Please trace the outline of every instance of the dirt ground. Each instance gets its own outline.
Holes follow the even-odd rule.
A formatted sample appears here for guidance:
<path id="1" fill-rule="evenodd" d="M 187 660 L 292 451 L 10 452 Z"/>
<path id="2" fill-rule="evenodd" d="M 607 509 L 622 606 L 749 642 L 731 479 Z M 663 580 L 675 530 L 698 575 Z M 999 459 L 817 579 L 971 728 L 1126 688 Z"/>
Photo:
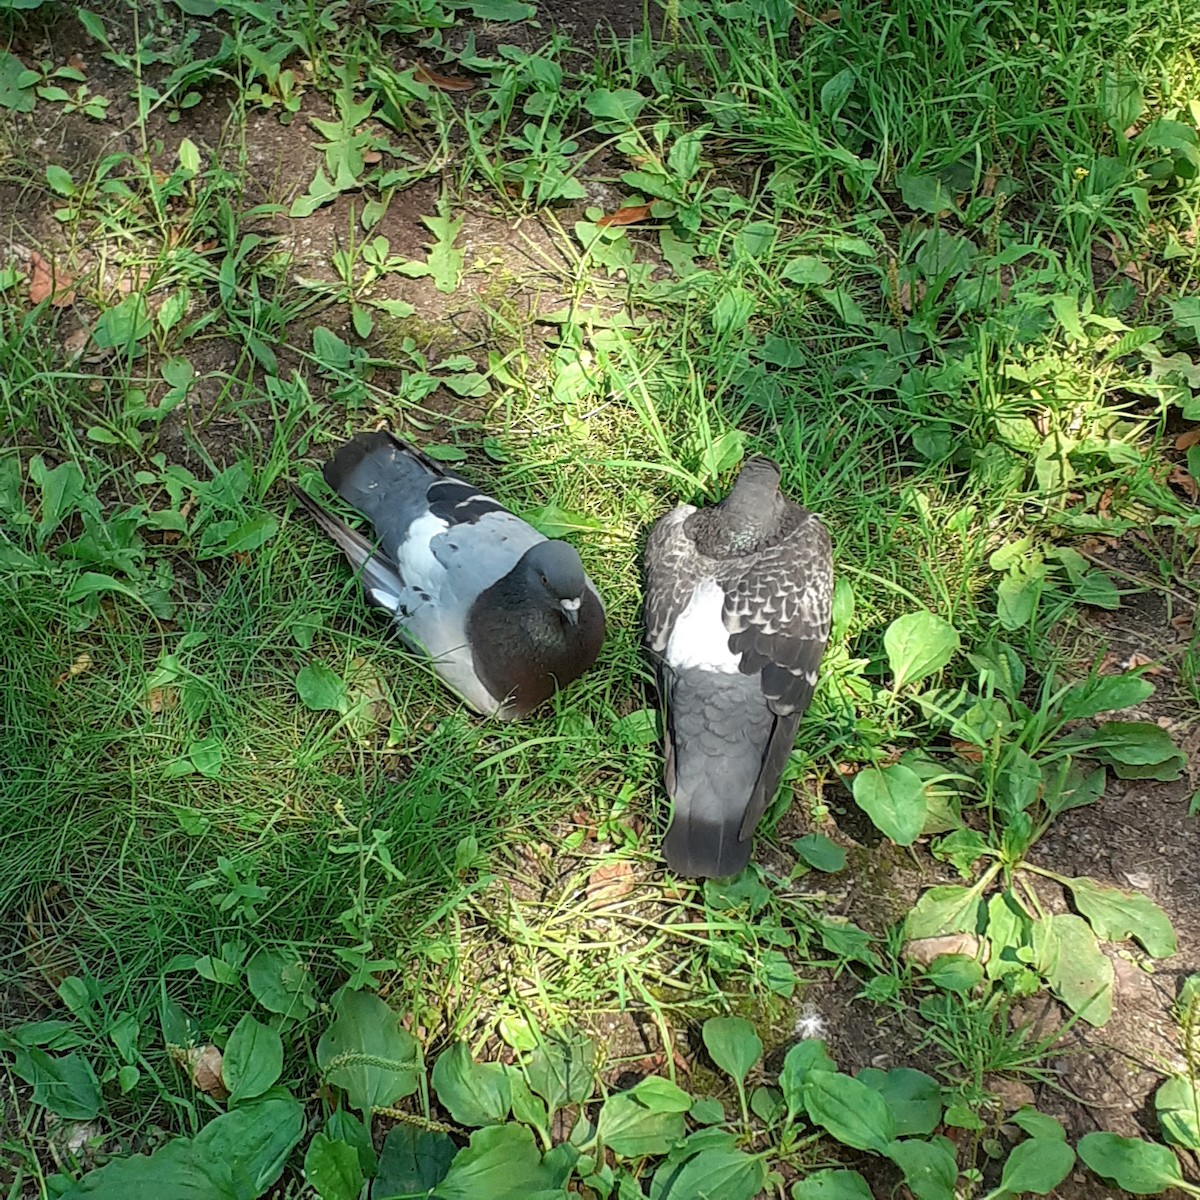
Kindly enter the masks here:
<path id="1" fill-rule="evenodd" d="M 1066 814 L 1035 851 L 1035 861 L 1066 875 L 1080 874 L 1146 894 L 1166 910 L 1179 936 L 1179 953 L 1153 966 L 1126 948 L 1112 954 L 1118 984 L 1113 1020 L 1100 1031 L 1079 1024 L 1064 1035 L 1051 1062 L 1053 1079 L 1013 1095 L 1063 1119 L 1073 1140 L 1094 1129 L 1158 1138 L 1152 1095 L 1165 1072 L 1183 1065 L 1171 1008 L 1182 981 L 1200 966 L 1200 827 L 1188 811 L 1189 798 L 1200 788 L 1200 723 L 1179 680 L 1179 658 L 1192 629 L 1172 622 L 1188 609 L 1169 606 L 1161 592 L 1147 591 L 1114 614 L 1087 613 L 1078 631 L 1081 670 L 1096 645 L 1126 662 L 1134 654 L 1164 661 L 1157 694 L 1138 717 L 1167 723 L 1190 757 L 1188 777 L 1174 784 L 1112 782 L 1100 804 Z M 491 286 L 522 312 L 548 311 L 559 305 L 555 241 L 535 219 L 515 225 L 486 211 L 468 210 L 462 238 L 471 275 L 456 295 L 445 297 L 427 280 L 388 277 L 382 294 L 414 303 L 438 352 L 478 352 L 487 327 L 475 295 Z M 949 878 L 925 852 L 905 853 L 869 835 L 847 794 L 829 796 L 835 826 L 821 829 L 857 852 L 862 869 L 852 877 L 836 909 L 876 935 L 901 917 L 923 887 Z M 869 1065 L 921 1065 L 915 1034 L 882 1020 L 880 1007 L 856 996 L 861 984 L 848 973 L 837 980 L 809 983 L 795 999 L 796 1014 L 820 1017 L 832 1052 L 845 1071 Z M 66 21 L 55 31 L 52 52 L 61 59 L 78 51 L 96 59 L 92 88 L 114 99 L 109 119 L 100 125 L 75 117 L 38 131 L 26 154 L 37 165 L 83 166 L 116 149 L 136 150 L 133 102 L 114 76 L 108 88 L 98 53 L 90 56 L 80 29 Z M 286 128 L 270 113 L 251 114 L 246 132 L 247 172 L 257 181 L 261 200 L 285 204 L 306 189 L 319 160 L 304 116 L 327 116 L 319 99 L 309 95 L 302 115 Z M 67 257 L 74 274 L 105 270 L 116 287 L 121 260 L 86 245 L 63 246 L 61 226 L 14 186 L 0 186 L 0 268 L 32 247 Z M 262 223 L 294 253 L 294 274 L 331 279 L 330 255 L 352 222 L 349 196 L 299 222 L 276 216 Z M 585 41 L 605 23 L 624 38 L 643 27 L 644 6 L 631 0 L 550 0 L 539 5 L 539 17 Z M 439 183 L 432 178 L 396 196 L 376 232 L 388 238 L 393 253 L 420 257 L 429 237 L 419 218 L 434 212 Z M 162 139 L 164 160 L 170 160 L 185 135 L 208 157 L 220 154 L 228 104 L 218 91 L 174 125 L 153 117 L 151 134 Z M 611 1037 L 621 1023 L 629 1029 L 628 1059 L 662 1054 L 659 1032 L 635 1010 L 612 1017 Z M 215 339 L 192 355 L 199 373 L 233 369 L 243 348 Z M 1118 1195 L 1081 1168 L 1056 1194 L 1067 1200 L 1097 1200 Z M 217 419 L 206 447 L 218 464 L 233 457 L 242 436 L 241 426 Z M 1063 1027 L 1060 1006 L 1047 1001 L 1022 1011 L 1044 1033 Z M 87 311 L 62 315 L 58 334 L 68 355 Z M 193 422 L 200 428 L 217 394 L 199 386 L 193 395 Z M 590 185 L 589 202 L 614 207 L 619 195 L 599 180 Z M 327 310 L 314 319 L 344 333 L 347 314 Z M 166 443 L 174 460 L 189 466 L 190 447 L 181 439 Z M 786 820 L 799 833 L 806 831 L 799 803 Z M 435 394 L 429 406 L 449 412 L 453 398 Z M 281 346 L 280 374 L 299 366 Z M 380 371 L 373 383 L 386 392 L 389 375 Z M 1191 1178 L 1200 1180 L 1200 1166 L 1184 1159 Z"/>

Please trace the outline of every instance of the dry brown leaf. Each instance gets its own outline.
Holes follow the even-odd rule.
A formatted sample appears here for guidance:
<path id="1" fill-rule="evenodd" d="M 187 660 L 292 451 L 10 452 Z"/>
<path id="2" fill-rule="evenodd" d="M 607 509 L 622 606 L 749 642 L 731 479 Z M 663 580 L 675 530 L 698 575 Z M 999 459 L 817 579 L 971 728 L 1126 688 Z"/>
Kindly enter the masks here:
<path id="1" fill-rule="evenodd" d="M 621 207 L 613 213 L 600 217 L 596 223 L 598 227 L 623 226 L 637 223 L 650 218 L 652 205 L 647 204 Z"/>
<path id="2" fill-rule="evenodd" d="M 590 875 L 586 890 L 587 897 L 593 904 L 602 905 L 612 904 L 630 893 L 634 889 L 632 865 L 626 860 L 616 860 L 597 867 Z"/>
<path id="3" fill-rule="evenodd" d="M 992 164 L 987 168 L 980 186 L 980 194 L 986 197 L 990 197 L 994 194 L 996 185 L 1000 176 L 1000 167 L 996 164 Z"/>
<path id="4" fill-rule="evenodd" d="M 66 63 L 69 67 L 81 73 L 86 73 L 86 62 L 79 53 L 74 53 L 67 57 Z"/>
<path id="5" fill-rule="evenodd" d="M 1172 618 L 1170 622 L 1171 626 L 1184 638 L 1190 638 L 1193 624 L 1193 618 L 1191 614 L 1181 613 Z"/>
<path id="6" fill-rule="evenodd" d="M 123 270 L 117 281 L 117 290 L 123 295 L 128 295 L 141 291 L 152 275 L 152 268 L 147 264 L 138 264 Z"/>
<path id="7" fill-rule="evenodd" d="M 93 667 L 93 659 L 89 652 L 83 651 L 76 656 L 69 668 L 55 678 L 55 686 L 59 686 L 68 679 L 83 673 Z"/>
<path id="8" fill-rule="evenodd" d="M 382 152 L 375 150 L 364 151 L 362 156 L 364 164 L 371 165 L 376 165 L 382 161 Z"/>
<path id="9" fill-rule="evenodd" d="M 1175 439 L 1174 448 L 1179 451 L 1185 451 L 1200 443 L 1200 427 L 1196 427 L 1181 434 Z"/>
<path id="10" fill-rule="evenodd" d="M 803 27 L 808 28 L 818 24 L 835 24 L 841 20 L 841 11 L 835 7 L 828 8 L 815 15 L 811 14 L 801 6 L 797 6 L 796 12 L 799 22 Z"/>
<path id="11" fill-rule="evenodd" d="M 1169 674 L 1170 670 L 1167 666 L 1140 652 L 1134 652 L 1125 660 L 1124 669 L 1130 671 L 1140 668 L 1145 668 L 1145 673 L 1152 675 L 1162 675 Z"/>
<path id="12" fill-rule="evenodd" d="M 1110 516 L 1114 492 L 1111 487 L 1103 490 L 1098 502 L 1098 514 L 1102 519 L 1106 519 Z"/>
<path id="13" fill-rule="evenodd" d="M 989 956 L 988 944 L 971 933 L 955 933 L 946 935 L 912 940 L 905 944 L 902 950 L 902 956 L 908 961 L 927 968 L 939 957 L 946 954 L 964 955 L 986 963 Z"/>
<path id="14" fill-rule="evenodd" d="M 951 748 L 958 756 L 966 761 L 977 763 L 982 762 L 982 750 L 974 744 L 966 741 L 954 740 L 951 744 Z"/>
<path id="15" fill-rule="evenodd" d="M 56 270 L 54 264 L 36 251 L 32 251 L 30 255 L 31 270 L 29 284 L 29 296 L 32 303 L 36 305 L 49 299 L 53 307 L 65 307 L 71 305 L 76 298 L 73 286 L 75 281 L 73 276 Z"/>
<path id="16" fill-rule="evenodd" d="M 227 1098 L 229 1094 L 222 1077 L 223 1057 L 221 1051 L 214 1045 L 209 1044 L 198 1047 L 168 1047 L 169 1054 L 179 1065 L 187 1070 L 194 1085 L 197 1089 L 219 1101 Z"/>
<path id="17" fill-rule="evenodd" d="M 143 699 L 143 704 L 150 713 L 154 715 L 175 709 L 179 702 L 179 694 L 175 688 L 153 688 L 148 690 Z"/>
<path id="18" fill-rule="evenodd" d="M 414 74 L 414 81 L 446 91 L 463 91 L 472 90 L 475 86 L 475 82 L 459 77 L 450 77 L 431 70 L 418 61 Z"/>
<path id="19" fill-rule="evenodd" d="M 1200 487 L 1183 464 L 1174 464 L 1168 476 L 1168 483 L 1178 486 L 1194 503 L 1200 496 Z"/>
<path id="20" fill-rule="evenodd" d="M 907 281 L 901 284 L 898 290 L 898 297 L 902 310 L 910 314 L 913 310 L 914 303 L 919 304 L 927 293 L 927 286 L 924 280 L 918 280 L 914 289 L 913 283 Z"/>

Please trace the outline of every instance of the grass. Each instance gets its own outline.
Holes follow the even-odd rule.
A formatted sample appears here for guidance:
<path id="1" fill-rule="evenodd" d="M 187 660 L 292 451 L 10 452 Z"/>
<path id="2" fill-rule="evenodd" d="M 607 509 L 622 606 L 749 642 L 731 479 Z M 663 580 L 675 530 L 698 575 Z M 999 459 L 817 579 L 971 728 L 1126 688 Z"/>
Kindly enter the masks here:
<path id="1" fill-rule="evenodd" d="M 1174 3 L 966 7 L 944 0 L 851 6 L 807 23 L 759 3 L 671 7 L 664 41 L 637 34 L 587 52 L 521 25 L 464 26 L 438 3 L 393 5 L 368 27 L 337 5 L 278 4 L 269 20 L 231 3 L 191 25 L 163 6 L 107 5 L 85 22 L 92 93 L 133 94 L 132 146 L 51 90 L 80 82 L 32 59 L 47 12 L 0 14 L 14 51 L 41 75 L 0 92 L 6 238 L 53 258 L 77 297 L 58 307 L 0 262 L 0 576 L 0 854 L 10 866 L 0 881 L 0 991 L 13 1022 L 59 1010 L 64 979 L 92 980 L 90 1049 L 107 1092 L 105 1130 L 135 1148 L 147 1126 L 194 1132 L 204 1107 L 170 1071 L 157 1031 L 169 1000 L 221 1045 L 251 1003 L 246 964 L 275 949 L 304 962 L 323 1005 L 341 983 L 381 989 L 430 1036 L 495 1048 L 494 1032 L 644 1013 L 662 1038 L 730 1006 L 785 1039 L 796 981 L 850 966 L 867 980 L 894 968 L 894 952 L 831 925 L 817 886 L 797 900 L 780 859 L 733 897 L 654 874 L 663 814 L 652 680 L 639 645 L 640 553 L 649 524 L 672 503 L 717 498 L 743 453 L 776 456 L 789 492 L 827 520 L 841 584 L 821 689 L 803 725 L 794 768 L 805 808 L 854 807 L 836 780 L 857 767 L 891 769 L 906 750 L 952 775 L 968 822 L 1021 842 L 1020 812 L 1000 812 L 1015 730 L 965 716 L 981 667 L 965 655 L 1008 643 L 1035 681 L 1088 674 L 1071 646 L 1096 646 L 1080 606 L 1156 590 L 1186 613 L 1196 603 L 1193 457 L 1170 444 L 1197 412 L 1191 356 L 1197 348 L 1195 213 L 1200 152 L 1194 9 Z M 610 635 L 597 668 L 531 722 L 505 729 L 471 719 L 388 634 L 331 547 L 291 512 L 283 482 L 311 471 L 341 437 L 383 419 L 435 447 L 520 512 L 575 541 L 608 603 Z M 1043 1054 L 994 1028 L 992 999 L 956 1018 L 953 988 L 927 1034 L 978 1108 L 986 1064 L 1042 1077 Z M 956 646 L 922 688 L 892 688 L 891 621 L 926 608 L 952 627 Z M 1137 569 L 1061 556 L 1061 548 L 1147 531 Z M 289 1079 L 308 1080 L 325 1015 L 310 1012 L 289 1030 Z M 140 1029 L 139 1076 L 126 1088 L 112 1028 L 128 1013 Z M 989 783 L 967 786 L 950 748 L 978 730 Z M 28 1114 L 13 1127 L 26 1176 L 41 1179 L 47 1159 Z M 296 678 L 318 663 L 335 683 L 329 703 L 304 704 Z M 588 886 L 614 863 L 632 872 L 628 889 L 598 901 Z M 619 203 L 650 206 L 632 226 L 596 224 Z M 267 142 L 321 147 L 257 167 Z M 1196 696 L 1195 647 L 1180 651 L 1182 686 Z M 479 83 L 469 94 L 449 89 L 430 69 Z"/>

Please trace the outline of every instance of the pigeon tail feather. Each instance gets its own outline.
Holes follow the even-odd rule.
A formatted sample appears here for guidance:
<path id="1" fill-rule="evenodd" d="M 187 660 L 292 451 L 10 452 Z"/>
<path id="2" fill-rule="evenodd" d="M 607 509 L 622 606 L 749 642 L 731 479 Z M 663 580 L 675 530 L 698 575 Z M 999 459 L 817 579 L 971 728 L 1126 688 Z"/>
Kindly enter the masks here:
<path id="1" fill-rule="evenodd" d="M 666 786 L 674 801 L 674 815 L 662 847 L 666 863 L 681 876 L 721 878 L 739 873 L 749 861 L 755 828 L 776 792 L 793 743 L 799 718 L 780 717 L 769 709 L 754 678 L 716 674 L 698 668 L 675 672 L 667 668 L 664 673 L 668 703 L 668 756 Z"/>

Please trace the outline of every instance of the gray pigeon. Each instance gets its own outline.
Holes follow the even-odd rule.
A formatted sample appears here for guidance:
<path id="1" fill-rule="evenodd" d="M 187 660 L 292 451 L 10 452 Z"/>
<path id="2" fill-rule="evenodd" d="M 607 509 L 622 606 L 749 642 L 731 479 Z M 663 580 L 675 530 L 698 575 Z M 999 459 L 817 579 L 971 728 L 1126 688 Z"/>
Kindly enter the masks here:
<path id="1" fill-rule="evenodd" d="M 767 458 L 753 457 L 744 464 L 728 497 L 711 508 L 681 505 L 656 522 L 646 547 L 647 590 L 645 608 L 648 646 L 657 666 L 666 715 L 665 786 L 674 801 L 674 816 L 661 849 L 668 866 L 681 875 L 723 878 L 740 872 L 749 862 L 753 833 L 777 790 L 804 711 L 811 698 L 830 628 L 833 576 L 830 538 L 818 518 L 779 493 L 780 468 Z"/>
<path id="2" fill-rule="evenodd" d="M 386 431 L 359 434 L 339 448 L 322 472 L 329 486 L 372 521 L 377 538 L 376 547 L 294 485 L 293 493 L 361 574 L 367 600 L 391 613 L 404 641 L 428 655 L 438 676 L 476 711 L 503 719 L 521 718 L 586 671 L 595 661 L 605 636 L 605 609 L 574 548 L 563 541 L 551 540 L 443 466 Z"/>

